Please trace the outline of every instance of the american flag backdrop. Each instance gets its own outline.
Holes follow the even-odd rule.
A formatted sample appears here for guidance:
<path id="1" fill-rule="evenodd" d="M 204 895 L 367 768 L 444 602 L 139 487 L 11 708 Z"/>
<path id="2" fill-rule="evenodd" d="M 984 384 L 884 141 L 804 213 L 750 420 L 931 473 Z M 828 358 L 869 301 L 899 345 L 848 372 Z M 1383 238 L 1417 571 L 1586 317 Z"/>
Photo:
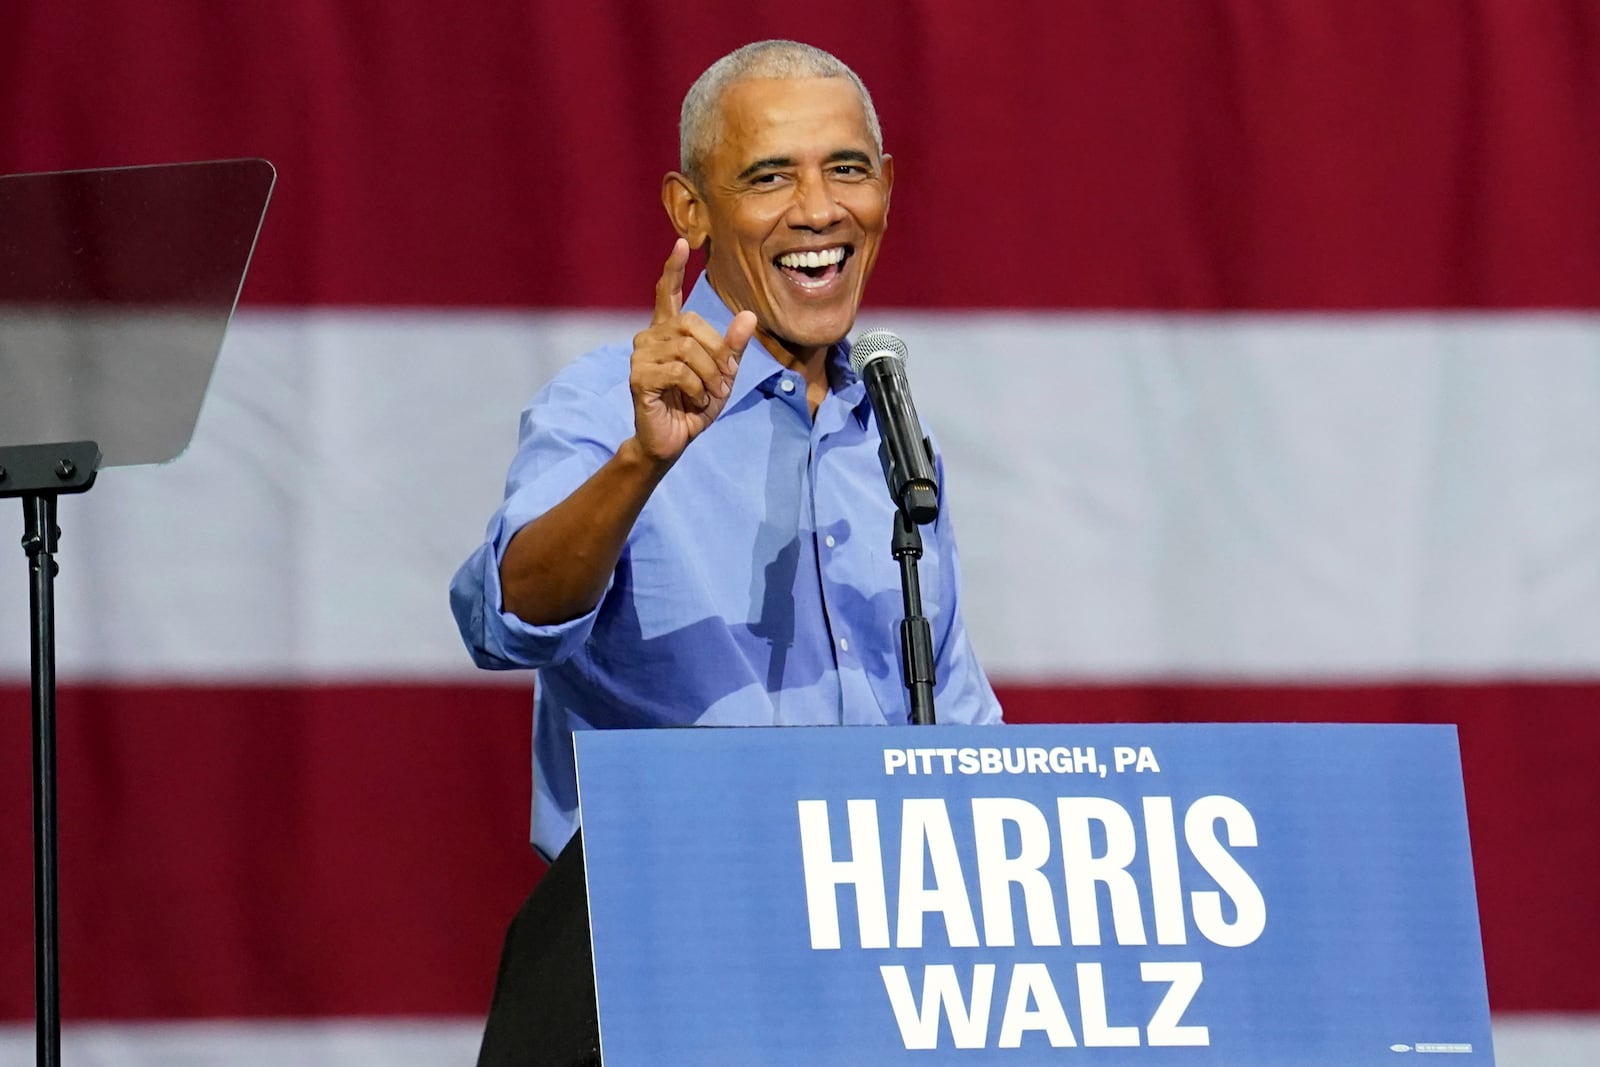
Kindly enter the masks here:
<path id="1" fill-rule="evenodd" d="M 168 468 L 108 471 L 89 495 L 63 502 L 60 564 L 62 987 L 69 1063 L 462 1065 L 472 1061 L 504 925 L 541 871 L 528 845 L 530 678 L 475 673 L 455 637 L 444 589 L 497 502 L 522 403 L 566 360 L 642 327 L 672 234 L 656 198 L 661 172 L 676 165 L 676 112 L 686 86 L 715 57 L 754 38 L 792 36 L 835 51 L 872 87 L 897 169 L 890 230 L 862 319 L 906 338 L 918 403 L 946 450 L 971 634 L 1013 721 L 1332 720 L 1459 723 L 1492 1008 L 1502 1064 L 1600 1063 L 1600 245 L 1600 5 L 1590 0 L 896 0 L 392 3 L 0 1 L 0 173 L 258 155 L 277 164 L 279 184 L 191 452 Z M 8 538 L 0 578 L 0 1064 L 33 1062 L 26 560 Z"/>

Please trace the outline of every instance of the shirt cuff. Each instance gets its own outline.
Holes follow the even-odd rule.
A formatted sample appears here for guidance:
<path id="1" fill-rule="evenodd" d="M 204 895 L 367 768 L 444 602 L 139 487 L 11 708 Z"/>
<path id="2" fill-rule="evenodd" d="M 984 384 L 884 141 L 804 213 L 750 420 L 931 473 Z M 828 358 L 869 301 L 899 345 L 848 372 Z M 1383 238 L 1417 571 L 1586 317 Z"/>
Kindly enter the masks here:
<path id="1" fill-rule="evenodd" d="M 487 553 L 489 565 L 484 576 L 484 601 L 486 609 L 495 611 L 509 649 L 514 649 L 527 666 L 540 667 L 550 666 L 567 659 L 587 641 L 599 612 L 599 607 L 611 589 L 612 579 L 608 581 L 596 606 L 584 614 L 563 622 L 545 625 L 533 625 L 504 609 L 500 573 L 500 566 L 507 546 L 516 532 L 544 510 L 540 508 L 528 515 L 519 514 L 518 501 L 514 496 L 500 517 L 488 543 L 493 552 Z"/>

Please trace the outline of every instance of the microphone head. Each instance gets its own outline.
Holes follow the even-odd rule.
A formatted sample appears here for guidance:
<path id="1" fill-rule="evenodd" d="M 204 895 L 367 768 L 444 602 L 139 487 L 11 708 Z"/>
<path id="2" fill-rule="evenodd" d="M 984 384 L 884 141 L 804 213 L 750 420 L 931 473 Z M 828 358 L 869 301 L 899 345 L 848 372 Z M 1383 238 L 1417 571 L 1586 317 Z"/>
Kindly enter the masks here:
<path id="1" fill-rule="evenodd" d="M 850 356 L 850 364 L 853 371 L 859 376 L 867 364 L 876 358 L 891 357 L 905 362 L 909 353 L 905 342 L 895 334 L 886 330 L 869 330 L 859 335 L 852 345 Z"/>

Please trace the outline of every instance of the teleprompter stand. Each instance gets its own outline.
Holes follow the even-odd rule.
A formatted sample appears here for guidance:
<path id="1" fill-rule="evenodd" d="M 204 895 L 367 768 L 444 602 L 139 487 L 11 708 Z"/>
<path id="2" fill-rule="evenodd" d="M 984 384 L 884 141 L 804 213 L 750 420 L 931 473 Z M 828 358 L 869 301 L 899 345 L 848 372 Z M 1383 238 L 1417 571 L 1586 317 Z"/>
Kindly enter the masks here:
<path id="1" fill-rule="evenodd" d="M 58 898 L 56 844 L 55 673 L 54 578 L 58 570 L 54 558 L 60 531 L 56 525 L 57 501 L 60 494 L 84 492 L 94 483 L 101 457 L 98 445 L 91 441 L 64 444 L 0 448 L 0 498 L 21 497 L 24 509 L 23 547 L 29 559 L 30 580 L 33 819 L 34 860 L 35 994 L 39 1024 L 39 1063 L 53 1065 L 59 1062 Z"/>
<path id="2" fill-rule="evenodd" d="M 262 159 L 0 177 L 0 498 L 20 498 L 24 511 L 23 546 L 30 570 L 30 610 L 37 1063 L 43 1067 L 60 1065 L 59 885 L 57 876 L 56 635 L 54 592 L 60 496 L 88 491 L 103 466 L 165 463 L 186 449 L 274 185 L 274 169 Z"/>

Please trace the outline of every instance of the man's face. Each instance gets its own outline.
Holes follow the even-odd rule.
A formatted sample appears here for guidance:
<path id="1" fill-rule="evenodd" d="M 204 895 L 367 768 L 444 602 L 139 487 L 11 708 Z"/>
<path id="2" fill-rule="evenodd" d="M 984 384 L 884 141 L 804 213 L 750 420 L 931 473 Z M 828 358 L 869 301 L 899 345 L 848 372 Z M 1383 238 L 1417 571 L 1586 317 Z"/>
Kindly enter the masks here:
<path id="1" fill-rule="evenodd" d="M 803 359 L 842 339 L 852 326 L 885 229 L 892 178 L 892 159 L 879 155 L 869 134 L 861 101 L 851 82 L 843 78 L 747 79 L 727 88 L 720 99 L 721 135 L 702 167 L 703 232 L 709 240 L 708 273 L 715 290 L 734 311 L 754 310 L 762 343 L 776 356 L 782 348 Z"/>

